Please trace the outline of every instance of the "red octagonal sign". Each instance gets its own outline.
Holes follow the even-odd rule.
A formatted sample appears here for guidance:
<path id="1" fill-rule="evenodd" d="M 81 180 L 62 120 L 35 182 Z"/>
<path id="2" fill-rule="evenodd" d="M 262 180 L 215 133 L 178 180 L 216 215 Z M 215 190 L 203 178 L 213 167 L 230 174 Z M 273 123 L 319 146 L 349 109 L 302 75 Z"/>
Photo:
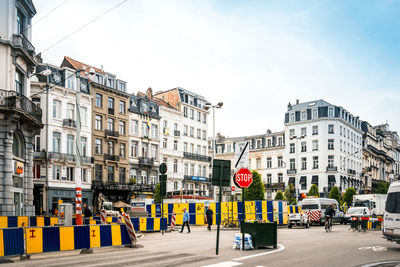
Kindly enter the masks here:
<path id="1" fill-rule="evenodd" d="M 249 170 L 245 168 L 241 168 L 235 175 L 234 183 L 240 188 L 248 188 L 251 184 L 253 180 L 253 178 L 252 174 Z"/>

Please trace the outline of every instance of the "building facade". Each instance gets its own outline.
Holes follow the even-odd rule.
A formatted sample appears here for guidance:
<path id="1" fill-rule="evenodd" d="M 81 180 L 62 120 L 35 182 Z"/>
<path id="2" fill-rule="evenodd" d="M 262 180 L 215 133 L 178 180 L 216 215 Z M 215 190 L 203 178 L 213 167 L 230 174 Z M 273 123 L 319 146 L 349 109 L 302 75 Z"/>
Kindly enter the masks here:
<path id="1" fill-rule="evenodd" d="M 155 93 L 155 97 L 164 101 L 182 113 L 182 119 L 176 126 L 181 135 L 180 141 L 183 146 L 183 158 L 182 162 L 183 168 L 183 175 L 182 187 L 186 194 L 192 194 L 195 196 L 210 196 L 211 192 L 211 187 L 209 175 L 209 171 L 211 158 L 208 155 L 207 142 L 208 120 L 209 112 L 205 109 L 206 99 L 199 95 L 185 89 L 179 87 L 167 91 Z M 175 127 L 175 124 L 170 126 L 167 124 L 165 128 Z M 167 144 L 168 147 L 168 139 Z M 178 186 L 179 189 L 179 181 Z"/>
<path id="2" fill-rule="evenodd" d="M 322 196 L 327 196 L 330 190 L 334 186 L 338 186 L 340 192 L 344 192 L 347 187 L 354 187 L 358 192 L 362 187 L 362 180 L 360 179 L 362 171 L 362 138 L 361 121 L 342 107 L 329 104 L 328 102 L 321 100 L 301 103 L 297 100 L 295 105 L 288 104 L 288 109 L 285 115 L 285 150 L 284 161 L 287 167 L 287 171 L 284 178 L 286 184 L 294 184 L 297 189 L 297 193 L 307 193 L 312 184 L 316 184 Z"/>
<path id="3" fill-rule="evenodd" d="M 32 17 L 37 13 L 31 0 L 7 0 L 0 3 L 0 121 L 0 215 L 34 215 L 33 194 L 33 157 L 34 135 L 39 132 L 42 126 L 42 110 L 30 100 L 30 78 L 33 74 L 36 65 L 35 56 L 35 47 L 31 44 L 32 22 Z"/>
<path id="4" fill-rule="evenodd" d="M 77 117 L 80 116 L 81 128 L 80 136 L 81 144 L 80 154 L 81 160 L 82 199 L 84 203 L 92 203 L 91 184 L 93 161 L 91 146 L 92 140 L 92 129 L 91 125 L 92 117 L 91 98 L 87 78 L 77 78 L 75 70 L 64 67 L 58 67 L 47 64 L 39 64 L 36 69 L 37 72 L 48 71 L 49 75 L 45 77 L 39 76 L 31 80 L 31 92 L 33 101 L 41 106 L 43 111 L 44 127 L 35 138 L 33 175 L 34 181 L 34 191 L 35 213 L 40 214 L 44 213 L 51 214 L 58 206 L 59 202 L 75 204 L 76 184 L 76 141 L 77 135 L 76 131 Z M 79 88 L 81 93 L 80 102 L 80 112 L 78 115 L 76 92 Z"/>

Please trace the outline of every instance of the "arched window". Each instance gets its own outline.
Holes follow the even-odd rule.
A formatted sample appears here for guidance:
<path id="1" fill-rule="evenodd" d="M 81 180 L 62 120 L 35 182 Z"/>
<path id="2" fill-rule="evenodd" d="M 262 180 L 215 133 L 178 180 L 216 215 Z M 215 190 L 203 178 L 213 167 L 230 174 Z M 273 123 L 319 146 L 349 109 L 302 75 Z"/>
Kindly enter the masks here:
<path id="1" fill-rule="evenodd" d="M 20 158 L 24 159 L 25 157 L 25 144 L 23 138 L 21 134 L 17 132 L 14 132 L 13 137 L 13 155 Z"/>

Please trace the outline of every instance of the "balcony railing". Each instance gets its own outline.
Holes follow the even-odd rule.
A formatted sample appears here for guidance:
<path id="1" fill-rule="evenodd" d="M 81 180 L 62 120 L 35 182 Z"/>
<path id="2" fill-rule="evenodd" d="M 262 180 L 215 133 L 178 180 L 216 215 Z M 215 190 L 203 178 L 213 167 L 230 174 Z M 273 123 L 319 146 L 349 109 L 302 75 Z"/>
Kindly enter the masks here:
<path id="1" fill-rule="evenodd" d="M 174 136 L 180 136 L 180 131 L 176 130 L 174 130 Z"/>
<path id="2" fill-rule="evenodd" d="M 186 152 L 184 152 L 183 155 L 185 159 L 195 160 L 198 161 L 209 162 L 211 161 L 211 157 L 203 155 L 197 154 Z"/>
<path id="3" fill-rule="evenodd" d="M 92 187 L 95 189 L 111 190 L 124 191 L 153 192 L 155 191 L 155 185 L 153 184 L 137 184 L 129 183 L 109 182 L 105 182 L 97 180 L 93 180 L 95 181 L 92 181 Z"/>
<path id="4" fill-rule="evenodd" d="M 351 169 L 348 169 L 347 172 L 349 174 L 355 175 L 356 173 L 356 171 Z"/>
<path id="5" fill-rule="evenodd" d="M 34 57 L 35 53 L 35 48 L 25 36 L 21 34 L 14 34 L 12 38 L 12 43 L 14 47 L 23 49 L 25 53 L 31 57 L 31 61 Z"/>
<path id="6" fill-rule="evenodd" d="M 76 128 L 76 121 L 72 119 L 63 119 L 63 126 Z"/>
<path id="7" fill-rule="evenodd" d="M 35 119 L 38 123 L 42 124 L 42 110 L 28 98 L 26 96 L 16 93 L 18 92 L 5 90 L 0 89 L 0 107 L 6 108 L 10 110 L 16 110 L 20 112 L 26 116 L 29 120 Z"/>
<path id="8" fill-rule="evenodd" d="M 48 158 L 54 160 L 70 162 L 75 162 L 76 158 L 76 156 L 72 154 L 69 154 L 57 152 L 49 152 L 48 154 Z M 36 159 L 46 159 L 46 153 L 45 151 L 41 151 L 39 152 L 33 152 L 33 158 Z M 81 163 L 92 164 L 94 163 L 94 158 L 92 157 L 85 156 L 81 156 Z"/>
<path id="9" fill-rule="evenodd" d="M 114 137 L 118 138 L 119 137 L 119 133 L 118 131 L 110 130 L 106 129 L 105 131 L 105 135 L 107 136 Z"/>
<path id="10" fill-rule="evenodd" d="M 337 166 L 327 166 L 326 171 L 329 172 L 337 172 Z"/>
<path id="11" fill-rule="evenodd" d="M 143 157 L 139 157 L 139 164 L 153 166 L 154 164 L 154 158 Z"/>
<path id="12" fill-rule="evenodd" d="M 287 174 L 296 174 L 297 173 L 296 169 L 288 169 L 287 172 Z"/>
<path id="13" fill-rule="evenodd" d="M 265 184 L 265 188 L 268 189 L 284 189 L 285 187 L 285 183 L 283 182 L 281 183 L 275 183 Z"/>
<path id="14" fill-rule="evenodd" d="M 117 161 L 117 162 L 119 161 L 119 157 L 118 155 L 108 154 L 104 154 L 104 159 L 110 161 Z"/>

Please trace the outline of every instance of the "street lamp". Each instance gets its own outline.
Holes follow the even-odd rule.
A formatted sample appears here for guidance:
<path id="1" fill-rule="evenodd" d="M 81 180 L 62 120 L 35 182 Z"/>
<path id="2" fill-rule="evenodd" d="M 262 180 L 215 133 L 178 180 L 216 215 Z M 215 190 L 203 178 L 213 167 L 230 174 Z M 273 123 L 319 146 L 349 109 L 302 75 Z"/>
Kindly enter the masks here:
<path id="1" fill-rule="evenodd" d="M 298 157 L 299 153 L 296 152 L 296 151 L 298 148 L 298 140 L 306 138 L 304 137 L 306 136 L 302 135 L 299 137 L 295 136 L 289 137 L 291 141 L 292 140 L 295 139 L 296 141 L 295 149 L 296 156 L 295 161 L 296 159 L 296 163 L 295 167 L 299 162 L 298 161 Z M 297 179 L 297 174 L 298 176 L 297 170 L 299 169 L 296 169 L 295 180 L 295 185 L 294 183 L 295 190 L 296 204 L 298 200 L 298 196 Z M 290 146 L 289 144 L 289 148 L 290 150 Z M 299 167 L 301 167 L 300 165 Z M 290 154 L 290 151 L 289 152 Z"/>

